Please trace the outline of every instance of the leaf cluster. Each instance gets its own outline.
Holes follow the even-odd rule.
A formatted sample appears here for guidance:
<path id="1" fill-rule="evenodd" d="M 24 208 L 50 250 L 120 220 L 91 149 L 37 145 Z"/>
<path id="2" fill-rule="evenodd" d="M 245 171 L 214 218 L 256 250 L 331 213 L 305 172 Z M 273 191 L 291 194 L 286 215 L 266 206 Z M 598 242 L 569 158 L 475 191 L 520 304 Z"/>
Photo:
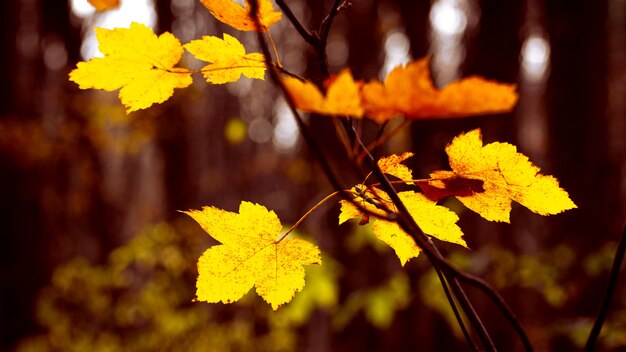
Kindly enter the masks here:
<path id="1" fill-rule="evenodd" d="M 472 343 L 449 289 L 467 314 L 474 311 L 457 280 L 463 278 L 481 288 L 515 322 L 500 297 L 483 282 L 463 274 L 445 261 L 432 242 L 433 238 L 467 247 L 455 213 L 438 203 L 448 197 L 455 197 L 468 208 L 489 221 L 509 222 L 512 200 L 541 215 L 553 215 L 576 207 L 554 177 L 545 175 L 511 144 L 499 142 L 483 145 L 481 130 L 477 129 L 458 135 L 446 148 L 451 170 L 434 170 L 427 179 L 414 179 L 413 170 L 401 163 L 413 155 L 409 152 L 376 160 L 369 153 L 392 134 L 380 136 L 371 147 L 366 147 L 353 122 L 366 118 L 384 126 L 392 117 L 403 116 L 407 122 L 412 119 L 457 117 L 508 112 L 512 110 L 518 98 L 515 85 L 499 83 L 475 76 L 466 78 L 439 89 L 432 83 L 428 57 L 394 68 L 382 82 L 355 80 L 349 68 L 329 77 L 321 87 L 290 72 L 281 65 L 276 47 L 272 58 L 263 36 L 271 37 L 268 29 L 283 16 L 268 0 L 246 1 L 244 6 L 230 0 L 201 0 L 202 4 L 219 20 L 241 31 L 257 31 L 264 53 L 248 53 L 241 42 L 225 33 L 223 37 L 207 36 L 183 45 L 169 32 L 157 36 L 147 27 L 134 23 L 127 29 L 96 29 L 102 57 L 78 64 L 69 77 L 83 89 L 92 88 L 110 91 L 120 89 L 119 96 L 129 113 L 168 100 L 176 88 L 184 88 L 192 84 L 192 74 L 202 74 L 207 83 L 220 84 L 237 81 L 241 76 L 263 80 L 267 70 L 286 96 L 305 138 L 319 158 L 326 173 L 336 190 L 308 212 L 292 227 L 284 232 L 277 214 L 258 204 L 242 201 L 237 214 L 210 206 L 185 212 L 220 244 L 207 249 L 198 261 L 197 301 L 230 303 L 238 300 L 252 288 L 275 310 L 292 299 L 304 287 L 305 265 L 321 264 L 321 251 L 315 244 L 288 235 L 312 211 L 337 194 L 342 196 L 339 224 L 355 218 L 362 225 L 370 222 L 376 238 L 393 248 L 402 265 L 424 252 L 435 267 L 449 302 L 468 341 Z M 346 152 L 358 167 L 363 158 L 369 161 L 369 174 L 353 187 L 342 187 L 318 149 L 296 110 L 331 117 L 343 135 Z M 277 2 L 305 40 L 323 52 L 332 19 L 344 7 L 338 0 L 316 35 L 307 32 L 281 0 Z M 185 50 L 208 64 L 197 72 L 177 66 Z M 486 347 L 493 345 L 475 313 L 468 315 Z M 393 184 L 403 184 L 409 191 L 397 192 Z M 398 180 L 390 182 L 385 174 Z M 367 182 L 372 175 L 376 182 Z"/>

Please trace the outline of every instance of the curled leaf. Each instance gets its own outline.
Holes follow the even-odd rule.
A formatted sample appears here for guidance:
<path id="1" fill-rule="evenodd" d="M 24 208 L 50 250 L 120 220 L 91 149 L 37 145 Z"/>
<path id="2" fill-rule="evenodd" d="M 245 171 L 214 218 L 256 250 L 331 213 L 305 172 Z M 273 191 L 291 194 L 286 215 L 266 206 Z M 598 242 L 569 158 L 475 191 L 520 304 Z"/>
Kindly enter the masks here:
<path id="1" fill-rule="evenodd" d="M 244 31 L 256 31 L 256 26 L 251 13 L 250 1 L 246 0 L 246 6 L 243 6 L 232 0 L 200 0 L 201 3 L 208 9 L 210 13 L 220 21 L 236 29 Z M 269 27 L 279 21 L 282 17 L 282 13 L 274 10 L 272 3 L 268 0 L 258 0 L 259 6 L 259 19 L 264 31 L 270 30 Z"/>
<path id="2" fill-rule="evenodd" d="M 398 66 L 392 70 L 383 83 L 375 81 L 369 82 L 363 86 L 363 98 L 366 115 L 381 123 L 397 115 L 404 115 L 409 119 L 450 117 L 459 117 L 471 115 L 501 113 L 510 111 L 516 102 L 518 97 L 515 91 L 516 85 L 498 83 L 474 76 L 452 83 L 440 90 L 435 87 L 430 76 L 429 57 L 412 62 L 405 66 Z"/>

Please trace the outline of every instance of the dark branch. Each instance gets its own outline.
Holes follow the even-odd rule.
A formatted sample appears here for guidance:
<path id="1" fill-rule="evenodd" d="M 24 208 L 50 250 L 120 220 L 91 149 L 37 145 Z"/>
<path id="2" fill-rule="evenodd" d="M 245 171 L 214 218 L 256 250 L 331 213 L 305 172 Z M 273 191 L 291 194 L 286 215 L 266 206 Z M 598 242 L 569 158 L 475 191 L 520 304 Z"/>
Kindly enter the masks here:
<path id="1" fill-rule="evenodd" d="M 301 22 L 297 18 L 286 3 L 282 0 L 275 0 L 277 4 L 282 11 L 300 35 L 306 42 L 315 47 L 319 44 L 319 38 L 307 30 Z"/>
<path id="2" fill-rule="evenodd" d="M 326 50 L 330 29 L 335 18 L 339 11 L 344 8 L 345 4 L 350 2 L 343 0 L 335 0 L 334 4 L 326 17 L 322 21 L 320 25 L 319 32 L 319 41 L 315 48 L 317 52 L 321 70 L 324 75 L 326 76 L 330 75 L 328 61 Z"/>
<path id="3" fill-rule="evenodd" d="M 350 202 L 362 212 L 369 215 L 375 216 L 384 220 L 395 221 L 396 217 L 394 213 L 389 213 L 386 215 L 374 213 L 367 209 L 357 202 L 355 202 L 352 193 L 346 190 L 332 170 L 328 161 L 317 142 L 310 132 L 308 128 L 296 110 L 294 101 L 287 92 L 277 73 L 276 65 L 268 65 L 268 71 L 273 82 L 280 88 L 297 123 L 300 131 L 305 141 L 313 153 L 319 161 L 323 170 L 332 186 L 335 190 L 339 192 L 342 198 Z M 253 15 L 257 29 L 257 39 L 260 45 L 262 52 L 265 57 L 271 57 L 270 51 L 263 35 L 262 26 L 258 19 L 258 4 L 257 0 L 250 1 L 251 7 L 251 11 Z"/>
<path id="4" fill-rule="evenodd" d="M 439 279 L 442 284 L 443 289 L 447 299 L 450 303 L 454 315 L 459 325 L 466 340 L 470 346 L 474 351 L 479 351 L 478 347 L 473 340 L 464 322 L 452 295 L 450 291 L 449 283 L 448 283 L 440 269 L 436 267 L 434 267 Z"/>
<path id="5" fill-rule="evenodd" d="M 614 292 L 617 285 L 622 264 L 626 251 L 626 226 L 625 226 L 616 252 L 611 271 L 609 281 L 601 307 L 593 326 L 584 349 L 584 351 L 593 351 L 599 335 L 609 310 L 610 305 L 613 298 Z"/>

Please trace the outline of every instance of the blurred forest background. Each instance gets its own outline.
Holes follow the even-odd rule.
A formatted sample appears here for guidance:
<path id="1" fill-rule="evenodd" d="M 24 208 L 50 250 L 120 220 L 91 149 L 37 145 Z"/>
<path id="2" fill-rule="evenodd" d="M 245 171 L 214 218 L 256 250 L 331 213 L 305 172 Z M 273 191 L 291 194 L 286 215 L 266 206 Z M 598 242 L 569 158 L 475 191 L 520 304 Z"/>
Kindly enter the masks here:
<path id="1" fill-rule="evenodd" d="M 439 283 L 425 258 L 417 258 L 402 269 L 396 256 L 355 224 L 337 225 L 338 205 L 324 205 L 299 227 L 300 235 L 316 241 L 326 254 L 323 267 L 307 269 L 307 287 L 291 303 L 275 312 L 253 292 L 234 305 L 194 303 L 197 257 L 213 242 L 193 221 L 177 211 L 213 205 L 235 212 L 241 200 L 256 202 L 275 210 L 284 223 L 292 223 L 332 189 L 302 141 L 283 100 L 269 82 L 244 80 L 224 86 L 210 86 L 200 80 L 165 103 L 127 116 L 115 93 L 80 91 L 68 78 L 69 70 L 97 53 L 92 26 L 127 27 L 132 20 L 148 24 L 158 33 L 170 31 L 184 42 L 206 35 L 232 34 L 254 49 L 254 34 L 238 32 L 216 21 L 197 0 L 123 0 L 120 9 L 95 15 L 86 1 L 2 0 L 0 127 L 0 349 L 32 351 L 198 350 L 209 351 L 378 351 L 389 350 L 460 351 L 469 349 L 452 320 Z M 604 293 L 608 272 L 626 215 L 626 1 L 452 0 L 352 0 L 352 6 L 339 14 L 329 36 L 329 60 L 333 73 L 348 65 L 357 79 L 382 78 L 393 66 L 431 54 L 434 81 L 440 86 L 471 74 L 519 84 L 520 102 L 511 114 L 417 121 L 386 145 L 382 153 L 409 151 L 417 153 L 408 163 L 419 177 L 448 166 L 444 146 L 458 133 L 481 127 L 486 142 L 504 141 L 514 144 L 546 173 L 556 175 L 579 209 L 545 218 L 514 205 L 510 224 L 489 223 L 454 202 L 445 203 L 460 214 L 460 223 L 471 251 L 442 243 L 443 251 L 459 266 L 486 279 L 498 288 L 525 326 L 537 350 L 576 350 L 583 344 Z M 312 53 L 285 18 L 271 29 L 286 68 L 317 81 L 322 77 Z M 622 281 L 601 338 L 602 350 L 626 349 L 626 285 Z M 520 344 L 496 309 L 472 289 L 467 289 L 503 351 L 521 350 Z M 309 120 L 347 186 L 358 183 L 327 119 Z M 315 29 L 331 7 L 330 0 L 287 0 L 307 28 Z M 198 68 L 200 63 L 186 56 L 183 64 Z"/>

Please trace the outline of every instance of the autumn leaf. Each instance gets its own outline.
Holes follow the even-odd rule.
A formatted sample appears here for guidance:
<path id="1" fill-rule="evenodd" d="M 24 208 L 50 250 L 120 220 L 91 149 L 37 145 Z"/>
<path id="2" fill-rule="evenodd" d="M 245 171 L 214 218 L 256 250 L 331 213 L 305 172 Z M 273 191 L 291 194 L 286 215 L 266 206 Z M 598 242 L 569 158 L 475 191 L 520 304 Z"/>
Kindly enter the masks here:
<path id="1" fill-rule="evenodd" d="M 410 191 L 398 192 L 398 195 L 415 221 L 423 232 L 440 240 L 458 244 L 467 247 L 462 237 L 463 233 L 456 223 L 459 218 L 455 213 L 444 207 L 438 205 L 422 194 Z M 377 238 L 392 247 L 403 265 L 410 259 L 419 256 L 420 250 L 412 237 L 408 234 L 394 221 L 390 221 L 373 215 L 372 230 Z M 366 186 L 359 185 L 351 190 L 358 195 L 353 201 L 373 213 L 383 215 L 385 207 L 392 211 L 397 211 L 390 198 L 385 192 L 372 186 L 363 192 Z M 353 218 L 359 218 L 366 215 L 350 201 L 342 200 L 339 218 L 339 224 Z"/>
<path id="2" fill-rule="evenodd" d="M 360 92 L 360 82 L 355 82 L 349 70 L 346 69 L 329 79 L 326 84 L 327 92 L 325 97 L 313 82 L 308 81 L 304 81 L 291 77 L 283 77 L 282 81 L 289 95 L 293 100 L 297 108 L 303 111 L 327 115 L 332 115 L 361 117 L 363 114 Z"/>
<path id="3" fill-rule="evenodd" d="M 88 0 L 89 3 L 98 11 L 104 11 L 112 9 L 119 7 L 120 3 L 120 0 Z"/>
<path id="4" fill-rule="evenodd" d="M 494 142 L 483 146 L 480 128 L 455 137 L 446 148 L 452 171 L 439 170 L 430 174 L 431 179 L 427 184 L 432 187 L 454 195 L 466 206 L 488 220 L 493 221 L 509 222 L 512 200 L 516 201 L 539 215 L 551 215 L 577 207 L 569 197 L 568 193 L 561 188 L 557 179 L 551 176 L 539 174 L 540 169 L 529 161 L 528 157 L 518 152 L 515 146 L 507 143 Z M 482 191 L 476 186 L 476 181 L 482 182 Z M 462 180 L 469 187 L 464 190 Z M 449 189 L 452 184 L 457 189 Z M 426 188 L 425 193 L 431 192 Z"/>
<path id="5" fill-rule="evenodd" d="M 448 117 L 457 117 L 480 114 L 487 114 L 507 112 L 511 110 L 516 102 L 518 97 L 515 91 L 516 86 L 512 84 L 504 84 L 486 80 L 480 77 L 475 76 L 451 83 L 441 90 L 437 89 L 431 80 L 429 66 L 429 58 L 424 58 L 410 63 L 406 67 L 398 66 L 386 77 L 384 83 L 373 81 L 364 85 L 362 91 L 365 110 L 366 115 L 381 123 L 397 115 L 404 115 L 409 119 Z"/>
<path id="6" fill-rule="evenodd" d="M 281 305 L 290 301 L 304 286 L 304 265 L 321 264 L 320 252 L 317 246 L 301 239 L 284 238 L 280 241 L 276 240 L 282 229 L 281 223 L 275 213 L 260 205 L 247 202 L 241 202 L 238 213 L 229 212 L 213 207 L 205 207 L 201 210 L 192 210 L 185 213 L 192 217 L 209 235 L 221 243 L 206 250 L 198 260 L 197 301 L 232 303 L 238 300 L 254 286 L 258 294 L 276 310 Z"/>
<path id="7" fill-rule="evenodd" d="M 251 13 L 250 1 L 246 0 L 246 5 L 245 7 L 232 0 L 200 0 L 203 5 L 210 11 L 210 13 L 220 21 L 236 29 L 244 31 L 256 31 L 256 25 Z M 282 13 L 274 10 L 272 3 L 268 0 L 258 0 L 259 6 L 259 19 L 264 31 L 268 31 L 269 27 L 279 21 L 282 17 Z"/>
<path id="8" fill-rule="evenodd" d="M 411 169 L 400 163 L 414 155 L 414 154 L 410 152 L 406 152 L 400 155 L 393 154 L 389 156 L 383 157 L 378 160 L 377 164 L 380 169 L 384 173 L 395 176 L 401 180 L 412 180 L 413 177 Z"/>
<path id="9" fill-rule="evenodd" d="M 201 40 L 193 40 L 189 43 L 183 46 L 197 58 L 210 64 L 202 68 L 203 75 L 209 83 L 219 84 L 237 81 L 242 74 L 249 78 L 254 78 L 263 80 L 266 67 L 264 56 L 259 53 L 246 53 L 245 48 L 237 39 L 225 33 L 222 39 L 212 36 L 203 36 Z"/>
<path id="10" fill-rule="evenodd" d="M 117 28 L 112 30 L 101 28 L 95 28 L 100 51 L 104 54 L 104 58 L 94 58 L 87 62 L 80 62 L 70 74 L 70 80 L 77 83 L 80 89 L 87 89 L 91 88 L 112 91 L 120 89 L 119 96 L 123 104 L 128 108 L 127 113 L 149 107 L 155 103 L 161 103 L 173 96 L 174 88 L 183 88 L 189 86 L 192 82 L 191 73 L 186 69 L 174 67 L 179 61 L 183 53 L 183 49 L 178 39 L 171 34 L 167 32 L 157 37 L 150 28 L 138 23 L 132 23 L 130 28 Z"/>

